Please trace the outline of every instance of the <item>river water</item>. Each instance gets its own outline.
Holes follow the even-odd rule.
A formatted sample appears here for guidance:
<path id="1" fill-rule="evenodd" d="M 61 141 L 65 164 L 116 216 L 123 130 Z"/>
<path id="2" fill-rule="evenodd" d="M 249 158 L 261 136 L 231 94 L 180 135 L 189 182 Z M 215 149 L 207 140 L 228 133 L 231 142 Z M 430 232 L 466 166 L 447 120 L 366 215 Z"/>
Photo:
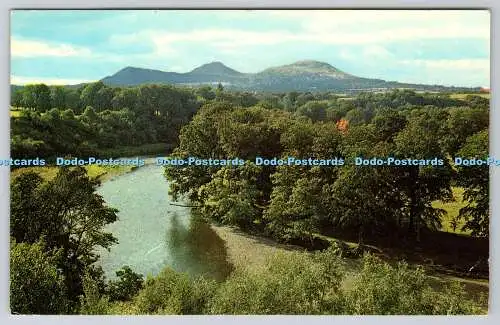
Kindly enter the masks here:
<path id="1" fill-rule="evenodd" d="M 219 280 L 223 279 L 231 272 L 231 267 L 227 261 L 227 254 L 224 243 L 211 228 L 192 213 L 191 208 L 170 205 L 174 202 L 168 194 L 169 185 L 163 174 L 163 168 L 155 165 L 146 165 L 131 172 L 116 177 L 103 183 L 97 191 L 104 199 L 110 207 L 117 208 L 119 220 L 107 226 L 106 231 L 112 232 L 119 242 L 111 247 L 110 251 L 102 249 L 98 251 L 101 256 L 100 263 L 108 279 L 115 277 L 115 271 L 126 265 L 130 266 L 134 271 L 146 275 L 156 275 L 164 268 L 168 266 L 177 271 L 186 272 L 193 276 L 202 275 Z"/>

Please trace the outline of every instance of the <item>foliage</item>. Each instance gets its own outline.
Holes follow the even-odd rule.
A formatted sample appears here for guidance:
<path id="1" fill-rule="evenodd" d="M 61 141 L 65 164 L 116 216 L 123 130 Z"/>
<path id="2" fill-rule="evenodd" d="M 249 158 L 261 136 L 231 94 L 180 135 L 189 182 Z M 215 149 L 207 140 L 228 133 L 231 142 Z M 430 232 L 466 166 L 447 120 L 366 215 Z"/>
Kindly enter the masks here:
<path id="1" fill-rule="evenodd" d="M 470 230 L 473 236 L 484 237 L 488 237 L 489 233 L 489 216 L 490 212 L 489 205 L 489 169 L 487 165 L 479 166 L 463 166 L 459 168 L 457 183 L 465 188 L 463 196 L 468 205 L 460 209 L 458 219 L 465 221 L 463 230 Z M 488 159 L 488 130 L 483 130 L 469 137 L 463 146 L 459 151 L 459 155 L 465 159 L 475 158 L 480 159 Z"/>
<path id="2" fill-rule="evenodd" d="M 106 206 L 101 196 L 94 192 L 99 182 L 88 177 L 83 167 L 65 168 L 60 168 L 56 176 L 50 180 L 42 182 L 41 177 L 33 173 L 23 173 L 11 181 L 11 236 L 19 242 L 34 243 L 43 237 L 47 252 L 56 249 L 61 250 L 57 260 L 57 267 L 62 271 L 69 299 L 76 303 L 79 295 L 83 292 L 83 278 L 85 269 L 98 279 L 103 272 L 94 264 L 99 257 L 93 249 L 97 246 L 108 248 L 117 241 L 111 233 L 105 232 L 103 227 L 117 220 L 117 210 Z"/>
<path id="3" fill-rule="evenodd" d="M 271 259 L 264 269 L 256 271 L 242 270 L 234 274 L 222 284 L 210 304 L 209 311 L 215 314 L 294 314 L 298 315 L 309 314 L 336 314 L 342 311 L 339 294 L 342 277 L 340 260 L 330 253 L 322 253 L 312 258 L 304 254 L 294 253 L 289 255 L 277 255 Z"/>
<path id="4" fill-rule="evenodd" d="M 440 230 L 444 211 L 431 204 L 437 200 L 448 201 L 452 199 L 451 185 L 456 181 L 456 171 L 450 165 L 449 156 L 455 153 L 456 144 L 473 131 L 466 129 L 467 124 L 475 130 L 487 127 L 487 108 L 479 105 L 475 108 L 467 107 L 468 101 L 452 99 L 444 95 L 420 94 L 410 91 L 394 91 L 383 94 L 359 94 L 350 103 L 329 94 L 298 93 L 292 92 L 276 97 L 290 113 L 272 109 L 267 104 L 246 108 L 237 107 L 225 98 L 216 104 L 207 103 L 181 131 L 179 146 L 174 150 L 173 157 L 231 158 L 236 157 L 252 161 L 257 157 L 269 158 L 280 157 L 285 160 L 289 157 L 326 159 L 336 157 L 346 160 L 346 166 L 261 166 L 248 180 L 243 165 L 228 169 L 215 166 L 167 167 L 165 174 L 171 182 L 171 192 L 175 195 L 187 195 L 190 200 L 200 202 L 207 216 L 222 222 L 248 228 L 250 224 L 259 224 L 260 228 L 275 238 L 286 241 L 297 239 L 311 241 L 315 233 L 330 228 L 358 231 L 360 241 L 366 236 L 403 233 L 419 240 L 422 229 Z M 352 165 L 355 157 L 371 158 L 388 157 L 404 160 L 435 160 L 443 163 L 435 166 L 414 165 L 365 167 Z M 330 119 L 326 113 L 334 111 L 339 114 Z"/>
<path id="5" fill-rule="evenodd" d="M 85 272 L 83 279 L 83 294 L 80 298 L 80 303 L 81 307 L 80 312 L 81 314 L 94 315 L 104 315 L 108 314 L 109 304 L 109 297 L 101 295 L 98 281 L 95 280 L 89 272 Z"/>
<path id="6" fill-rule="evenodd" d="M 15 104 L 26 108 L 19 117 L 12 119 L 12 156 L 17 157 L 49 157 L 65 155 L 98 155 L 101 148 L 114 148 L 126 146 L 137 146 L 150 143 L 176 143 L 180 127 L 188 121 L 200 105 L 194 94 L 189 91 L 168 86 L 147 85 L 134 88 L 111 88 L 100 82 L 87 84 L 76 90 L 68 87 L 56 87 L 50 88 L 44 85 L 29 85 L 16 91 L 20 96 L 30 98 Z"/>
<path id="7" fill-rule="evenodd" d="M 17 243 L 11 240 L 10 255 L 10 307 L 12 313 L 21 314 L 64 314 L 70 312 L 70 306 L 67 299 L 64 279 L 57 266 L 58 251 L 53 251 L 47 252 L 45 245 L 43 241 L 38 241 L 32 244 L 26 243 Z"/>
<path id="8" fill-rule="evenodd" d="M 126 313 L 133 311 L 142 314 L 234 314 L 272 315 L 281 314 L 306 315 L 326 315 L 337 314 L 360 315 L 429 315 L 481 314 L 485 311 L 473 300 L 466 296 L 464 289 L 455 282 L 438 291 L 433 288 L 430 279 L 421 268 L 413 268 L 403 262 L 393 266 L 370 254 L 363 256 L 361 269 L 353 274 L 347 272 L 337 249 L 333 247 L 313 254 L 301 252 L 278 253 L 270 258 L 261 268 L 238 268 L 221 284 L 201 278 L 192 279 L 185 274 L 175 272 L 168 268 L 155 277 L 148 278 L 145 288 L 141 290 L 138 297 L 128 307 L 119 309 Z"/>
<path id="9" fill-rule="evenodd" d="M 193 281 L 185 274 L 176 272 L 166 267 L 158 276 L 146 279 L 144 289 L 140 291 L 136 302 L 138 307 L 139 313 L 144 314 L 201 314 L 205 304 L 214 292 L 215 282 L 200 279 Z"/>
<path id="10" fill-rule="evenodd" d="M 143 286 L 143 275 L 136 273 L 128 266 L 123 266 L 120 270 L 116 271 L 116 275 L 120 280 L 112 280 L 108 282 L 107 288 L 107 292 L 111 301 L 125 301 L 129 300 L 137 294 Z"/>
<path id="11" fill-rule="evenodd" d="M 477 314 L 483 312 L 476 303 L 466 298 L 463 289 L 455 283 L 447 287 L 441 293 L 433 290 L 422 268 L 412 269 L 407 263 L 399 262 L 395 267 L 383 262 L 371 255 L 366 255 L 363 260 L 363 265 L 360 273 L 356 275 L 351 287 L 346 294 L 346 313 L 358 315 L 393 315 L 397 314 L 410 315 L 426 315 Z"/>

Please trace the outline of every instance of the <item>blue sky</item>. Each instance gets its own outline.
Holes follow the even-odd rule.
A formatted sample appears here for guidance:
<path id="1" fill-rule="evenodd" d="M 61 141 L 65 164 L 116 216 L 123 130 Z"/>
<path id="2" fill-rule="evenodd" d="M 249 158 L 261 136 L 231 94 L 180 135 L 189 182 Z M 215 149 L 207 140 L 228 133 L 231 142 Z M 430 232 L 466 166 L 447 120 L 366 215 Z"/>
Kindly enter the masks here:
<path id="1" fill-rule="evenodd" d="M 11 82 L 17 84 L 40 82 L 51 84 L 67 84 L 98 80 L 127 66 L 134 66 L 168 71 L 187 72 L 204 63 L 219 61 L 241 72 L 257 72 L 272 66 L 287 64 L 300 60 L 317 60 L 326 62 L 348 73 L 359 76 L 406 82 L 463 86 L 490 86 L 490 16 L 488 11 L 429 11 L 355 11 L 351 10 L 319 11 L 296 10 L 292 11 L 170 11 L 148 10 L 138 11 L 98 10 L 90 11 L 64 10 L 60 11 L 12 11 L 11 16 Z"/>

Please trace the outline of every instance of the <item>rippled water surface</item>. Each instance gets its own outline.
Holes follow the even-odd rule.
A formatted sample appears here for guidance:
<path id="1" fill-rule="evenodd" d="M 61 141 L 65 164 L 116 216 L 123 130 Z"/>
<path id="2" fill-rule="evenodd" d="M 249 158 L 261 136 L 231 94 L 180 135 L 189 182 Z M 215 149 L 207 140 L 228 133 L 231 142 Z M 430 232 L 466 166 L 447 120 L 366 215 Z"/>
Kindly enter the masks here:
<path id="1" fill-rule="evenodd" d="M 148 165 L 131 172 L 114 178 L 103 183 L 98 192 L 110 206 L 118 209 L 119 221 L 107 226 L 106 230 L 112 232 L 119 242 L 111 247 L 111 251 L 99 250 L 101 257 L 100 262 L 108 278 L 114 277 L 115 271 L 126 265 L 130 266 L 134 271 L 147 275 L 155 275 L 165 267 L 169 266 L 178 271 L 185 272 L 195 275 L 203 275 L 222 280 L 230 271 L 230 266 L 227 262 L 227 256 L 224 243 L 208 225 L 192 215 L 190 208 L 171 205 L 174 201 L 168 196 L 168 183 L 163 175 L 163 168 L 153 165 Z"/>

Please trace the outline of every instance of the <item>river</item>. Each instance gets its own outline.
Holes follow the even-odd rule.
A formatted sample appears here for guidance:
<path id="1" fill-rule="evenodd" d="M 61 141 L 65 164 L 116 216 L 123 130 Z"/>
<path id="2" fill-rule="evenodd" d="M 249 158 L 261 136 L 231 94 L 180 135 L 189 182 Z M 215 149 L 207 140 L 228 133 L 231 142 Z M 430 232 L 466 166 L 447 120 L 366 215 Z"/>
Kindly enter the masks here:
<path id="1" fill-rule="evenodd" d="M 227 254 L 224 242 L 205 222 L 194 216 L 190 208 L 170 205 L 174 202 L 168 194 L 169 185 L 163 174 L 163 168 L 153 164 L 141 167 L 133 171 L 113 178 L 105 182 L 96 190 L 104 199 L 110 207 L 117 208 L 119 220 L 107 226 L 105 230 L 112 233 L 118 240 L 118 244 L 113 245 L 109 252 L 103 249 L 97 250 L 101 256 L 100 263 L 107 278 L 114 278 L 117 270 L 126 265 L 130 266 L 134 271 L 146 275 L 156 275 L 164 268 L 168 266 L 177 271 L 184 272 L 194 276 L 202 275 L 219 280 L 223 279 L 231 272 L 231 266 L 227 261 Z"/>

